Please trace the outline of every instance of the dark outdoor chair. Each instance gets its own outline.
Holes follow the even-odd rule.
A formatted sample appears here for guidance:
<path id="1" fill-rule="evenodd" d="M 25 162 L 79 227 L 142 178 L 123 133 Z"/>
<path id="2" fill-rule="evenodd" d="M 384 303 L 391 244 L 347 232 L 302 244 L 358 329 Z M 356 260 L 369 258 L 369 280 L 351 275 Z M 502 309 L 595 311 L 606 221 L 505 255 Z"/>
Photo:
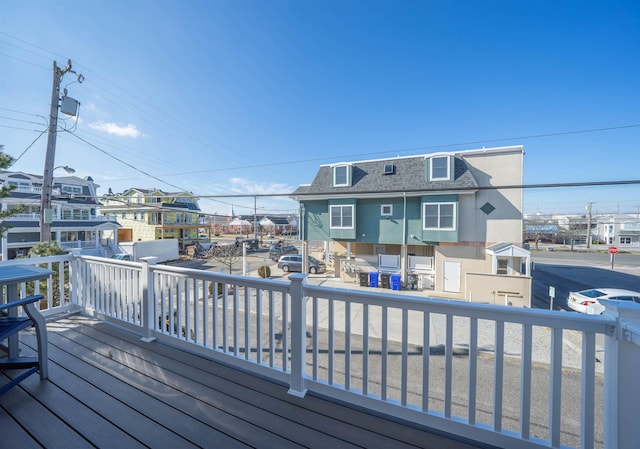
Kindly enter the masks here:
<path id="1" fill-rule="evenodd" d="M 44 298 L 43 294 L 38 294 L 0 305 L 0 343 L 13 335 L 17 336 L 18 332 L 31 326 L 35 326 L 38 351 L 37 357 L 21 357 L 17 354 L 11 354 L 8 346 L 4 348 L 7 353 L 7 357 L 0 360 L 0 371 L 11 370 L 22 370 L 21 373 L 0 387 L 0 396 L 29 376 L 39 371 L 41 380 L 48 378 L 47 359 L 47 342 L 46 325 L 43 317 L 35 306 L 35 302 Z M 20 306 L 24 309 L 26 316 L 11 316 L 7 313 L 10 309 Z"/>

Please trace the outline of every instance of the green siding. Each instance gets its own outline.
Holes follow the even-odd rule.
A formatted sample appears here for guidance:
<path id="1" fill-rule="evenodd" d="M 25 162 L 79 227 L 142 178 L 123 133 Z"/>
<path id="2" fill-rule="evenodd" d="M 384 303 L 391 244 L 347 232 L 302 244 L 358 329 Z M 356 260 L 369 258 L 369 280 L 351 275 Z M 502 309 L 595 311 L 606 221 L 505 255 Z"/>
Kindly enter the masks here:
<path id="1" fill-rule="evenodd" d="M 393 198 L 389 199 L 376 199 L 358 200 L 357 207 L 358 222 L 357 235 L 357 241 L 388 244 L 402 244 L 403 230 L 403 200 L 400 198 Z M 392 205 L 392 216 L 382 216 L 380 207 L 384 204 L 388 204 Z M 365 234 L 364 238 L 361 234 Z"/>
<path id="2" fill-rule="evenodd" d="M 303 230 L 304 235 L 302 236 L 304 240 L 316 240 L 327 241 L 331 240 L 329 229 L 329 216 L 328 201 L 305 201 L 300 203 L 304 211 L 303 218 Z"/>
<path id="3" fill-rule="evenodd" d="M 347 241 L 387 244 L 402 244 L 404 235 L 407 244 L 414 245 L 432 245 L 441 242 L 457 242 L 459 224 L 458 195 L 434 195 L 406 198 L 406 224 L 404 219 L 405 207 L 403 198 L 369 199 L 350 199 L 307 201 L 301 203 L 304 207 L 304 239 L 309 240 L 324 240 Z M 456 202 L 456 231 L 426 231 L 422 229 L 423 223 L 423 202 L 437 203 L 442 202 Z M 330 229 L 329 205 L 354 204 L 354 229 Z M 391 216 L 382 216 L 380 207 L 384 204 L 391 204 L 393 209 Z M 403 235 L 403 228 L 406 225 L 407 229 Z"/>

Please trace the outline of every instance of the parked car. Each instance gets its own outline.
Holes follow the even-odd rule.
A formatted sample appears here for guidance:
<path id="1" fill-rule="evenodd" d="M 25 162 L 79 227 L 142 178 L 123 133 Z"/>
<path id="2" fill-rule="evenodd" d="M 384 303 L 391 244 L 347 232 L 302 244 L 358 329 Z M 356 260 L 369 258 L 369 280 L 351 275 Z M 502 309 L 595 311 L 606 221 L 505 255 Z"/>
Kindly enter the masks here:
<path id="1" fill-rule="evenodd" d="M 127 261 L 132 261 L 133 259 L 131 255 L 127 253 L 120 253 L 112 256 L 111 258 L 118 260 Z"/>
<path id="2" fill-rule="evenodd" d="M 255 238 L 236 237 L 236 239 L 235 243 L 236 247 L 241 248 L 245 242 L 247 246 L 247 250 L 252 251 L 259 249 L 260 243 L 259 244 L 259 239 Z"/>
<path id="3" fill-rule="evenodd" d="M 640 292 L 614 288 L 597 288 L 584 290 L 577 292 L 570 292 L 567 303 L 570 308 L 578 312 L 590 314 L 602 314 L 605 310 L 605 306 L 599 300 L 631 301 L 640 304 Z"/>
<path id="4" fill-rule="evenodd" d="M 282 255 L 291 254 L 297 254 L 298 252 L 297 248 L 292 245 L 286 245 L 282 246 L 272 246 L 269 251 L 269 256 L 271 260 L 278 261 Z"/>
<path id="5" fill-rule="evenodd" d="M 285 272 L 293 271 L 298 272 L 302 271 L 302 254 L 291 254 L 282 256 L 279 258 L 277 266 Z M 326 271 L 326 264 L 323 262 L 311 256 L 308 256 L 308 272 L 311 274 L 322 273 Z"/>

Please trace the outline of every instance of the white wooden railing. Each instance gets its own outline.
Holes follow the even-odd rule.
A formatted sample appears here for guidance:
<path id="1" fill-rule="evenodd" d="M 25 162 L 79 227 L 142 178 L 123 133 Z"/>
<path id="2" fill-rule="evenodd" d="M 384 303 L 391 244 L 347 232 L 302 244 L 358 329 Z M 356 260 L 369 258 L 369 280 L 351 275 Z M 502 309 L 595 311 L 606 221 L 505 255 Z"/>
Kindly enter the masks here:
<path id="1" fill-rule="evenodd" d="M 545 447 L 632 448 L 640 439 L 640 430 L 634 419 L 640 393 L 635 381 L 640 368 L 640 310 L 626 305 L 611 305 L 603 317 L 405 296 L 401 294 L 339 289 L 309 284 L 304 275 L 292 274 L 286 282 L 153 264 L 153 259 L 137 263 L 86 256 L 62 256 L 0 263 L 60 264 L 70 267 L 70 277 L 54 283 L 52 277 L 47 285 L 61 284 L 62 304 L 54 306 L 51 298 L 44 313 L 77 309 L 139 332 L 145 341 L 158 339 L 290 384 L 290 393 L 301 397 L 312 391 L 461 436 L 470 440 L 502 447 L 535 448 Z M 576 343 L 580 354 L 574 371 L 565 349 Z M 533 376 L 538 367 L 543 366 L 544 380 Z M 574 386 L 569 372 L 579 378 Z"/>

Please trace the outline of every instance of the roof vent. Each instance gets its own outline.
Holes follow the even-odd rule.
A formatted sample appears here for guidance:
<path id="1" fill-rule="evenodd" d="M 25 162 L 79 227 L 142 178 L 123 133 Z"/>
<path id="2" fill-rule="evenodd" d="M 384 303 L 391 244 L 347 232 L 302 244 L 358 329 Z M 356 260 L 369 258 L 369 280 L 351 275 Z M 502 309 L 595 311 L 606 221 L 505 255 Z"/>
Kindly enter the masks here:
<path id="1" fill-rule="evenodd" d="M 390 175 L 395 173 L 395 166 L 392 164 L 385 164 L 384 169 L 384 175 Z"/>

